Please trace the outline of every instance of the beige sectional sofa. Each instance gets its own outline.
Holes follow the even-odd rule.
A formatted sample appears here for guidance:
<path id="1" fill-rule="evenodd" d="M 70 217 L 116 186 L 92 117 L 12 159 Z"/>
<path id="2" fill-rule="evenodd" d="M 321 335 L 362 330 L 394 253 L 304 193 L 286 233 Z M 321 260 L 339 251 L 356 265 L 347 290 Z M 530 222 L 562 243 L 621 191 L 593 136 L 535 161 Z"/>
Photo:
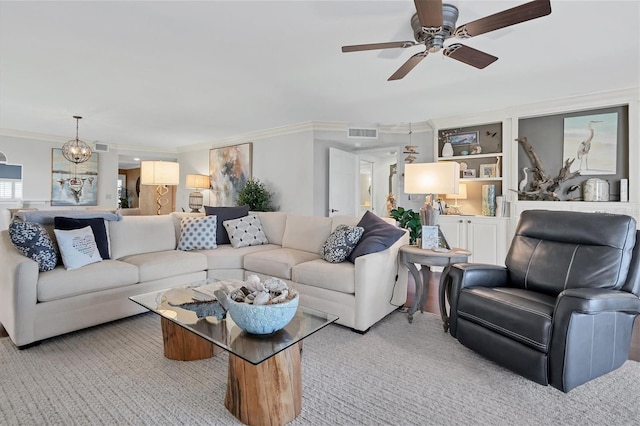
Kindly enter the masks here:
<path id="1" fill-rule="evenodd" d="M 23 255 L 13 247 L 6 229 L 0 233 L 0 321 L 16 346 L 24 346 L 54 336 L 143 312 L 144 308 L 128 300 L 129 296 L 188 284 L 209 278 L 243 279 L 251 273 L 265 278 L 274 276 L 290 282 L 300 292 L 302 305 L 340 316 L 338 323 L 363 332 L 405 302 L 407 291 L 407 269 L 398 263 L 398 249 L 409 241 L 407 232 L 387 250 L 358 257 L 355 262 L 327 263 L 318 254 L 322 244 L 339 224 L 356 225 L 359 219 L 354 217 L 307 217 L 276 212 L 258 213 L 259 217 L 269 244 L 239 248 L 226 244 L 210 250 L 184 251 L 176 250 L 180 234 L 180 218 L 191 214 L 179 213 L 163 216 L 126 216 L 117 221 L 107 221 L 111 248 L 111 259 L 67 271 L 61 264 L 49 272 L 39 272 L 37 263 Z"/>

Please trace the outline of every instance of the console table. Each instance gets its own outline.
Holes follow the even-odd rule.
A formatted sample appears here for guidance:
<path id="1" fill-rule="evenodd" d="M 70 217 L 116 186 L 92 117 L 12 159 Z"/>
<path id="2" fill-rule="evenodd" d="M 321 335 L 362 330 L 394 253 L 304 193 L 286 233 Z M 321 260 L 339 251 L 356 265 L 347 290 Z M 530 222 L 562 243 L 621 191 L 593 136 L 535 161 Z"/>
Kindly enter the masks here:
<path id="1" fill-rule="evenodd" d="M 400 260 L 410 271 L 414 279 L 416 287 L 416 292 L 413 303 L 408 312 L 408 320 L 410 324 L 413 320 L 413 316 L 419 306 L 420 312 L 424 312 L 424 306 L 427 298 L 431 267 L 438 266 L 444 266 L 446 271 L 452 263 L 467 262 L 471 252 L 458 248 L 453 248 L 449 251 L 445 252 L 438 252 L 427 249 L 422 249 L 413 245 L 405 245 L 400 248 Z M 446 313 L 446 306 L 442 306 L 443 301 L 440 297 L 440 306 L 442 318 L 444 323 L 448 323 L 448 317 Z M 416 264 L 421 265 L 422 275 L 417 269 Z"/>

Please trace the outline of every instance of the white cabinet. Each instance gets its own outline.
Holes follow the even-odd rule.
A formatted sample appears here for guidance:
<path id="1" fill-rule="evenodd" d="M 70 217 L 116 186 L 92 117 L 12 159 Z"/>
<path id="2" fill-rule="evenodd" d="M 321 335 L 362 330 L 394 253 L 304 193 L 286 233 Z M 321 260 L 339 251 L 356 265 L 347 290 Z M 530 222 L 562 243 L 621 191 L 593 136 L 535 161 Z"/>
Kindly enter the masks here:
<path id="1" fill-rule="evenodd" d="M 452 215 L 450 216 L 440 216 L 439 223 L 442 231 L 450 246 L 466 249 L 471 251 L 470 262 L 503 265 L 506 256 L 507 246 L 507 231 L 509 220 L 508 218 L 501 218 L 477 216 L 464 216 Z"/>

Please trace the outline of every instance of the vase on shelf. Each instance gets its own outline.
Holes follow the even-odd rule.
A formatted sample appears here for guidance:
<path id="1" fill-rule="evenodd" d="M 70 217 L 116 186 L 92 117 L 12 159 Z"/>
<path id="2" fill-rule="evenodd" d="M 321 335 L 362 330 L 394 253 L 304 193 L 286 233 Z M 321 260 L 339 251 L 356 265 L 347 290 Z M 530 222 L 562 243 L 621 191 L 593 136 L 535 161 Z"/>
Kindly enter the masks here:
<path id="1" fill-rule="evenodd" d="M 452 146 L 450 142 L 446 142 L 443 146 L 441 155 L 443 156 L 441 157 L 449 157 L 453 156 L 453 150 Z"/>
<path id="2" fill-rule="evenodd" d="M 497 156 L 496 167 L 496 177 L 501 177 L 501 157 L 499 156 Z"/>
<path id="3" fill-rule="evenodd" d="M 496 216 L 496 200 L 495 185 L 482 185 L 482 190 L 481 194 L 482 198 L 482 215 L 487 216 Z"/>

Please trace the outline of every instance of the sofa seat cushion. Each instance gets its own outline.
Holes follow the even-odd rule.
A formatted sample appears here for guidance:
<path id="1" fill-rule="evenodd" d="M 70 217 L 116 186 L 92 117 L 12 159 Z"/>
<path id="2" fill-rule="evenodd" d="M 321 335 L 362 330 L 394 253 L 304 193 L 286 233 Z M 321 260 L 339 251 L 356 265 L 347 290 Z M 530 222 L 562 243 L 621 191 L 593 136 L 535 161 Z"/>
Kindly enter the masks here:
<path id="1" fill-rule="evenodd" d="M 322 259 L 315 260 L 299 264 L 293 267 L 292 274 L 292 281 L 310 286 L 322 288 L 343 293 L 351 294 L 355 294 L 355 266 L 352 262 L 332 263 L 328 262 Z"/>
<path id="2" fill-rule="evenodd" d="M 464 288 L 459 295 L 457 312 L 459 317 L 478 324 L 495 332 L 504 335 L 525 345 L 544 353 L 548 353 L 552 324 L 552 317 L 556 301 L 555 297 L 523 289 L 499 287 L 494 288 L 478 287 Z"/>
<path id="3" fill-rule="evenodd" d="M 319 254 L 287 248 L 279 248 L 281 249 L 270 250 L 249 254 L 244 257 L 244 270 L 260 273 L 266 275 L 284 279 L 291 279 L 291 270 L 295 265 L 321 258 Z"/>
<path id="4" fill-rule="evenodd" d="M 230 244 L 226 244 L 220 245 L 215 249 L 209 250 L 199 250 L 198 253 L 204 254 L 207 258 L 207 270 L 218 269 L 243 269 L 243 265 L 244 256 L 248 254 L 269 250 L 279 249 L 280 245 L 269 244 L 237 248 L 233 248 Z"/>
<path id="5" fill-rule="evenodd" d="M 201 271 L 205 271 L 207 267 L 207 259 L 205 255 L 201 253 L 179 251 L 177 250 L 164 251 L 133 255 L 124 257 L 120 259 L 125 262 L 137 266 L 139 271 L 139 282 L 145 282 Z"/>
<path id="6" fill-rule="evenodd" d="M 136 284 L 138 280 L 138 268 L 130 264 L 115 260 L 105 260 L 74 270 L 67 270 L 61 265 L 51 271 L 39 274 L 37 286 L 37 298 L 39 302 L 45 302 L 113 288 Z"/>

